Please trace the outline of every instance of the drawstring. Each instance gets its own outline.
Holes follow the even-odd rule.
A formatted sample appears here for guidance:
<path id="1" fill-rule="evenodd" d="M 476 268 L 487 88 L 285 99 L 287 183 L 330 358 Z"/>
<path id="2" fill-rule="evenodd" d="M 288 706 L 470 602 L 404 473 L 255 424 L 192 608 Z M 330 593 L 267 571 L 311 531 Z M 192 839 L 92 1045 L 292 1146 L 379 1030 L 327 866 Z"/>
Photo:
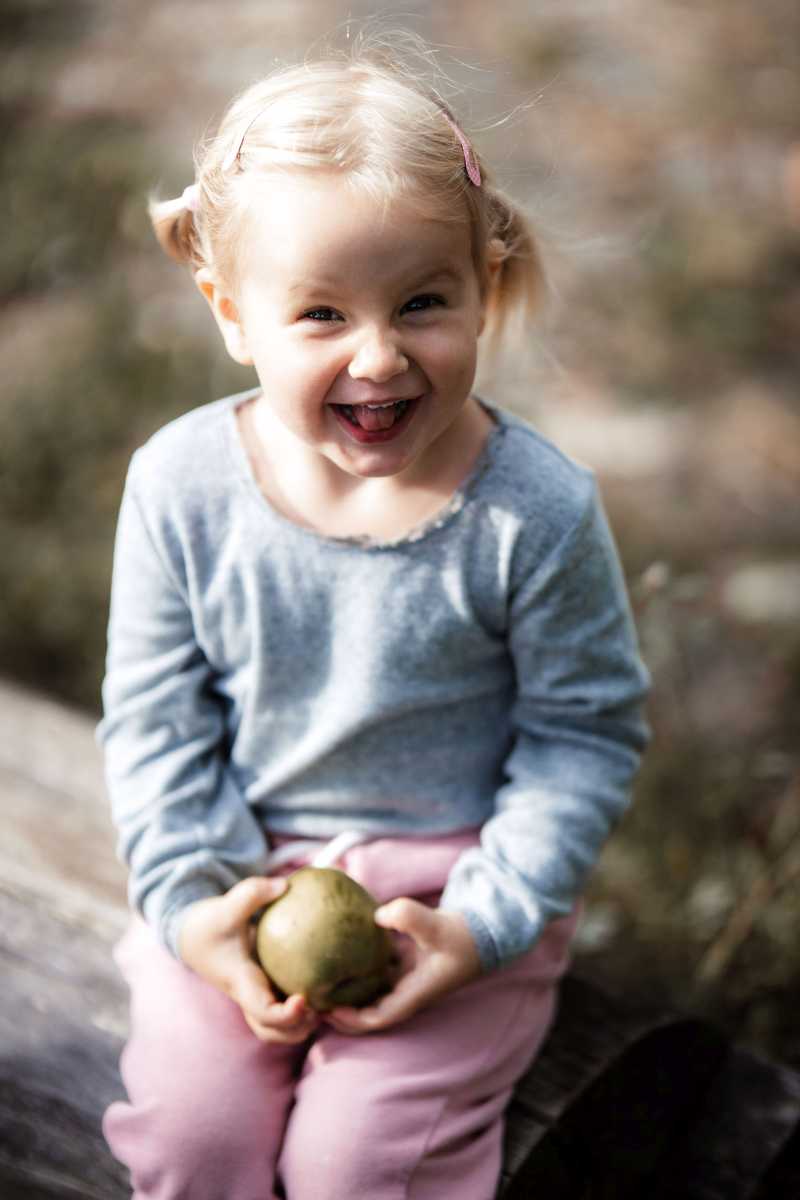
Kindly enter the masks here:
<path id="1" fill-rule="evenodd" d="M 333 865 L 346 853 L 355 846 L 369 840 L 369 835 L 356 830 L 348 830 L 341 833 L 335 837 L 313 857 L 311 865 L 318 867 L 327 867 Z"/>
<path id="2" fill-rule="evenodd" d="M 317 867 L 330 867 L 352 848 L 369 840 L 371 835 L 355 830 L 346 830 L 327 842 L 317 839 L 297 839 L 278 846 L 270 851 L 266 859 L 267 873 L 285 864 L 308 856 L 310 851 L 315 850 L 310 865 Z"/>

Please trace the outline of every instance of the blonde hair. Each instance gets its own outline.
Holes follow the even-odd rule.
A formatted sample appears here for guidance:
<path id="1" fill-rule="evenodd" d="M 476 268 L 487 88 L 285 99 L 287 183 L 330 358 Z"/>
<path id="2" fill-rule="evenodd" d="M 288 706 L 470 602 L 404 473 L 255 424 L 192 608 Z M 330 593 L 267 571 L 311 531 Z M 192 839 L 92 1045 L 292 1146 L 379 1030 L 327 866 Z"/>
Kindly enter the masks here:
<path id="1" fill-rule="evenodd" d="M 206 267 L 235 292 L 241 229 L 249 211 L 252 178 L 274 171 L 337 169 L 351 186 L 366 190 L 381 205 L 400 198 L 409 201 L 428 217 L 464 221 L 469 225 L 474 265 L 487 303 L 487 328 L 495 341 L 513 311 L 529 317 L 537 305 L 545 281 L 535 240 L 526 216 L 495 184 L 490 170 L 471 147 L 482 180 L 477 187 L 468 174 L 459 124 L 434 82 L 429 82 L 434 55 L 413 33 L 380 38 L 356 37 L 345 52 L 332 49 L 295 67 L 280 69 L 241 93 L 227 108 L 215 136 L 197 145 L 195 152 L 196 184 L 178 200 L 150 203 L 150 215 L 161 246 L 174 259 L 196 270 Z"/>

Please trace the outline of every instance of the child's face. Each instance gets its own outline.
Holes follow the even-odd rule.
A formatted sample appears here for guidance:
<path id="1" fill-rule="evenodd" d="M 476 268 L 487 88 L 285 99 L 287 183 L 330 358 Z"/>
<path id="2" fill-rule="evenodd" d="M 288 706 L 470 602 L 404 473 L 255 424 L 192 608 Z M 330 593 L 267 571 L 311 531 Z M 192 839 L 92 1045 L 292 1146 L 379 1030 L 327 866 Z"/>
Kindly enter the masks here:
<path id="1" fill-rule="evenodd" d="M 266 179 L 253 202 L 236 305 L 229 310 L 228 347 L 237 359 L 255 363 L 268 413 L 306 445 L 352 476 L 369 477 L 396 475 L 413 465 L 435 472 L 440 438 L 461 413 L 473 383 L 483 307 L 466 224 L 426 219 L 406 204 L 392 203 L 386 210 L 332 174 Z"/>

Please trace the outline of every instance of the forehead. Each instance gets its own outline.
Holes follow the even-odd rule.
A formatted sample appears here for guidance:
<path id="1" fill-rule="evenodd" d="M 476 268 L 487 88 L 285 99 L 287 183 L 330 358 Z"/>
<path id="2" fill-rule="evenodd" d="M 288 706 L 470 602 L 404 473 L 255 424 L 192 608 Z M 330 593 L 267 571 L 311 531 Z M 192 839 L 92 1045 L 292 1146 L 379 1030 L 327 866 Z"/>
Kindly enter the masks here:
<path id="1" fill-rule="evenodd" d="M 242 265 L 243 278 L 255 271 L 262 278 L 279 275 L 282 284 L 301 282 L 312 273 L 343 281 L 366 272 L 390 280 L 437 268 L 467 275 L 472 269 L 470 233 L 467 221 L 436 216 L 409 198 L 378 200 L 349 182 L 347 177 L 325 172 L 271 174 L 252 182 L 247 196 Z"/>

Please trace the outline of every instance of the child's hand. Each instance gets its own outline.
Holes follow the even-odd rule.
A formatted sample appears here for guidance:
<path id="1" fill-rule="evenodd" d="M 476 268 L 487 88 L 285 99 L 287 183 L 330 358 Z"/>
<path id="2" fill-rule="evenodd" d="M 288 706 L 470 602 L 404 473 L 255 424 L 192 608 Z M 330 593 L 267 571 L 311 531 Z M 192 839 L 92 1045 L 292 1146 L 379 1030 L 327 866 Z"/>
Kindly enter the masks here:
<path id="1" fill-rule="evenodd" d="M 258 1038 L 265 1041 L 289 1044 L 304 1041 L 317 1026 L 319 1019 L 300 995 L 293 995 L 284 1002 L 278 1002 L 263 971 L 253 958 L 254 930 L 250 920 L 262 907 L 278 897 L 286 888 L 285 879 L 252 877 L 238 883 L 225 895 L 195 902 L 187 909 L 181 926 L 179 951 L 185 964 L 236 1002 L 242 1010 L 246 1021 Z"/>
<path id="2" fill-rule="evenodd" d="M 401 973 L 392 990 L 373 1005 L 359 1009 L 338 1007 L 324 1018 L 339 1032 L 353 1034 L 377 1032 L 406 1020 L 438 998 L 477 977 L 481 972 L 480 957 L 466 921 L 460 914 L 432 908 L 408 898 L 400 898 L 382 906 L 375 914 L 376 922 L 383 927 L 408 935 L 399 949 L 401 960 Z"/>

